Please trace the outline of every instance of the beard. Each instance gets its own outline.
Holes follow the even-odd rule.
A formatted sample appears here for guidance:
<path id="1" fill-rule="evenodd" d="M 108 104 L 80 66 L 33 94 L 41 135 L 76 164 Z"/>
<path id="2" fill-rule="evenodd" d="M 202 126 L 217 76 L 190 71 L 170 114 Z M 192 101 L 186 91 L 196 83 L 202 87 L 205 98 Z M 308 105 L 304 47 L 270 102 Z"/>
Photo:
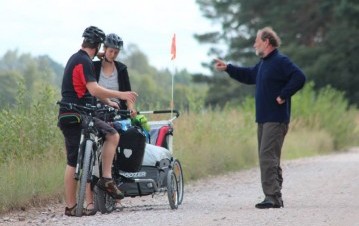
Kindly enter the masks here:
<path id="1" fill-rule="evenodd" d="M 262 58 L 264 56 L 264 52 L 262 50 L 256 49 L 255 51 L 256 55 Z"/>

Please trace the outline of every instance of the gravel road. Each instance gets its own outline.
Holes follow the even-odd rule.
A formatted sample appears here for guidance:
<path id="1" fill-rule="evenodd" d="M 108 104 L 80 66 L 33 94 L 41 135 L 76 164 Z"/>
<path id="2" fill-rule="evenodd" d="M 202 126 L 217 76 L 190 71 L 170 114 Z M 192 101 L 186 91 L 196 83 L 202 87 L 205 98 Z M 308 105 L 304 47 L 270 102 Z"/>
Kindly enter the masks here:
<path id="1" fill-rule="evenodd" d="M 177 210 L 171 210 L 166 195 L 157 195 L 153 197 L 148 197 L 127 198 L 123 200 L 124 210 L 107 214 L 98 213 L 94 216 L 78 218 L 74 217 L 67 217 L 63 215 L 63 204 L 54 204 L 41 208 L 35 208 L 20 212 L 14 212 L 0 217 L 0 225 L 137 225 L 207 225 L 270 225 L 299 225 L 313 225 L 317 226 L 326 225 L 340 226 L 359 225 L 359 149 L 353 149 L 349 152 L 283 162 L 284 183 L 283 190 L 284 208 L 261 210 L 254 207 L 255 203 L 262 201 L 263 197 L 261 189 L 258 168 L 228 174 L 221 176 L 208 178 L 185 185 L 184 201 Z"/>

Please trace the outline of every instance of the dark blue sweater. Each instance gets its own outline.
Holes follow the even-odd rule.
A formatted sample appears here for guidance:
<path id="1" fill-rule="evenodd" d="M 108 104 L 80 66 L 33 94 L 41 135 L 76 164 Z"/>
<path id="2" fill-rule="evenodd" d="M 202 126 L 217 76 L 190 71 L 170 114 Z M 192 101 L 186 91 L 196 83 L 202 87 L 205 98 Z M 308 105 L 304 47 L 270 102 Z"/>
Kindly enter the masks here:
<path id="1" fill-rule="evenodd" d="M 268 55 L 260 60 L 260 62 L 253 67 L 239 67 L 228 64 L 226 72 L 230 75 L 230 77 L 240 82 L 247 84 L 255 84 L 256 86 L 255 98 L 256 102 L 256 123 L 274 122 L 289 123 L 291 110 L 291 96 L 303 87 L 306 79 L 304 73 L 295 64 L 291 62 L 289 58 L 283 55 L 276 49 Z M 278 96 L 285 100 L 284 104 L 280 105 L 275 101 Z"/>

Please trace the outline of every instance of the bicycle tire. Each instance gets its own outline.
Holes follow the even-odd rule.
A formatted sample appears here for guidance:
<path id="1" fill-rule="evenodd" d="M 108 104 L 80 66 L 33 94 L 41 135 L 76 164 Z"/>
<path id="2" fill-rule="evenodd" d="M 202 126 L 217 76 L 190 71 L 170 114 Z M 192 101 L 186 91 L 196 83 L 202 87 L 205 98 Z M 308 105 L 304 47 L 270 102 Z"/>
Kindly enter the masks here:
<path id="1" fill-rule="evenodd" d="M 101 189 L 96 186 L 95 189 L 95 200 L 97 208 L 102 214 L 110 213 L 114 211 L 115 209 L 116 204 L 116 200 L 105 191 Z"/>
<path id="2" fill-rule="evenodd" d="M 182 167 L 180 161 L 177 159 L 176 158 L 173 164 L 173 170 L 176 176 L 178 187 L 178 204 L 180 205 L 182 203 L 184 194 L 184 180 Z"/>
<path id="3" fill-rule="evenodd" d="M 86 187 L 90 173 L 91 169 L 91 160 L 93 145 L 93 141 L 91 140 L 86 140 L 83 158 L 83 162 L 81 172 L 80 180 L 78 186 L 77 200 L 76 215 L 77 217 L 81 217 L 83 213 L 83 207 L 85 199 L 86 189 Z"/>
<path id="4" fill-rule="evenodd" d="M 105 191 L 95 186 L 94 191 L 94 200 L 96 204 L 97 210 L 98 210 L 103 214 L 114 212 L 116 204 L 116 200 Z M 102 163 L 100 160 L 99 165 L 100 176 L 101 174 L 102 176 Z"/>

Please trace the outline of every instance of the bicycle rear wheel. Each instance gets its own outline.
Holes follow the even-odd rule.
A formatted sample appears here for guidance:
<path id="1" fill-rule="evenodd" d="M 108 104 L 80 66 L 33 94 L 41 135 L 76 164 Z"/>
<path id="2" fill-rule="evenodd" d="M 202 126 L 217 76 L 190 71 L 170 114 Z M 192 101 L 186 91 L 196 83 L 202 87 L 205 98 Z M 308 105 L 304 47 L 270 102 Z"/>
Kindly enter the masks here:
<path id="1" fill-rule="evenodd" d="M 116 204 L 116 200 L 105 191 L 95 186 L 94 191 L 95 189 L 95 201 L 97 206 L 96 206 L 97 208 L 102 214 L 114 212 Z"/>
<path id="2" fill-rule="evenodd" d="M 83 207 L 85 199 L 86 190 L 86 186 L 88 182 L 88 180 L 91 175 L 90 170 L 91 172 L 91 161 L 92 155 L 93 141 L 91 140 L 86 140 L 86 142 L 84 148 L 83 161 L 82 165 L 82 169 L 80 169 L 80 180 L 78 186 L 77 200 L 76 215 L 77 217 L 81 217 L 83 213 Z"/>
<path id="3" fill-rule="evenodd" d="M 105 191 L 101 189 L 97 186 L 95 186 L 94 189 L 94 199 L 96 206 L 97 210 L 98 210 L 103 214 L 110 213 L 114 211 L 116 206 L 116 199 L 111 196 Z M 102 174 L 102 163 L 103 162 L 99 161 L 99 164 L 100 178 Z"/>

